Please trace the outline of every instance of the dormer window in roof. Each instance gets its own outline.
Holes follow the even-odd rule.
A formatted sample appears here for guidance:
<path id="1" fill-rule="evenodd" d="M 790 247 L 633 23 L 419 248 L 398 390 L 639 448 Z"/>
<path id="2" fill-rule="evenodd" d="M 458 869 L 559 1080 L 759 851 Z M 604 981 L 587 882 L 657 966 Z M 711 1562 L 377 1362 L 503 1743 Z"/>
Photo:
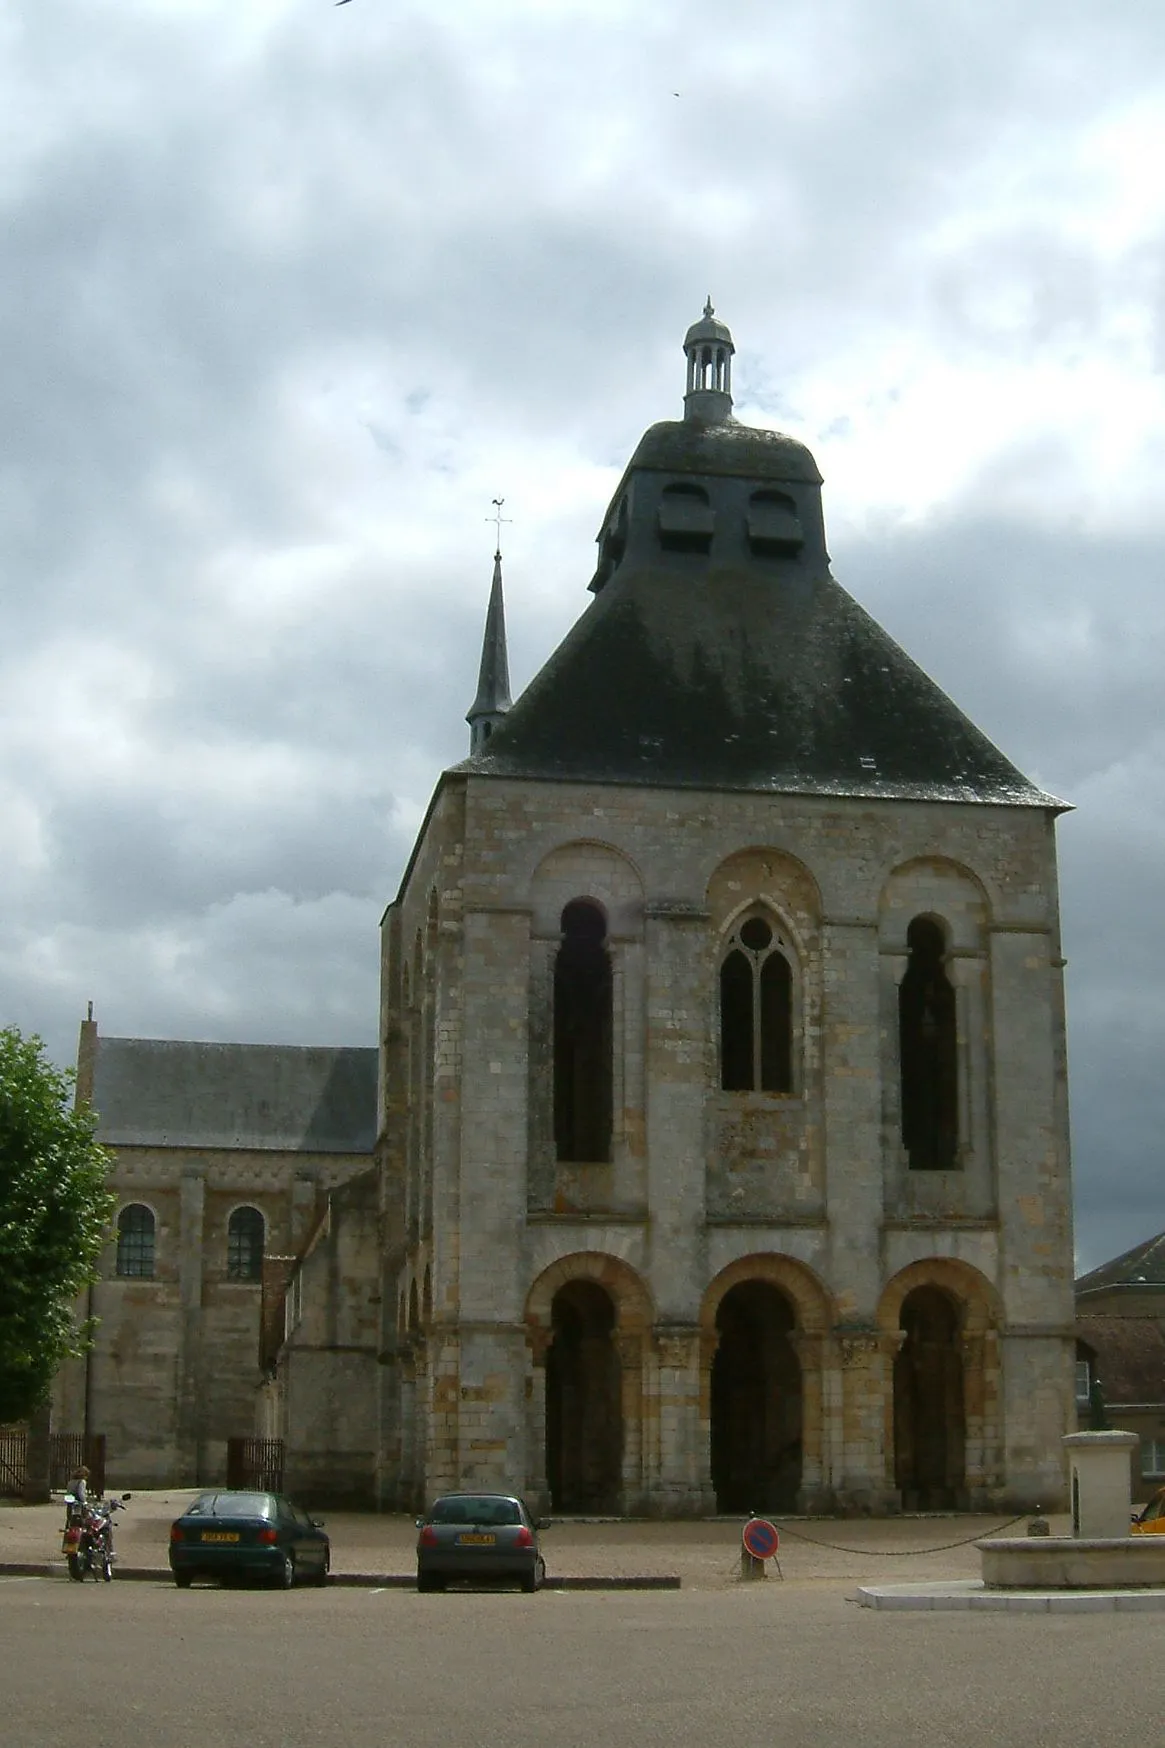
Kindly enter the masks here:
<path id="1" fill-rule="evenodd" d="M 711 545 L 715 519 L 708 492 L 701 486 L 687 481 L 665 486 L 661 495 L 657 518 L 661 546 L 668 551 L 707 553 Z"/>
<path id="2" fill-rule="evenodd" d="M 793 497 L 779 491 L 761 490 L 751 494 L 747 515 L 747 535 L 750 548 L 757 556 L 790 556 L 798 551 L 804 542 L 804 534 Z"/>

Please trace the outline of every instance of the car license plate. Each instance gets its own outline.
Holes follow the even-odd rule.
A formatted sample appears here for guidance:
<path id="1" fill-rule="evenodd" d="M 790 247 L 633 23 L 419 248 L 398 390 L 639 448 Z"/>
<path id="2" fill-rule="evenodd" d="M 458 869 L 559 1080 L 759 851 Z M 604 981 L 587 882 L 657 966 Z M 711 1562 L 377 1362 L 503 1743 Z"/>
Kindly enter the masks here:
<path id="1" fill-rule="evenodd" d="M 458 1535 L 457 1541 L 459 1545 L 495 1545 L 496 1539 L 494 1534 L 467 1533 Z"/>
<path id="2" fill-rule="evenodd" d="M 239 1532 L 209 1532 L 203 1531 L 200 1538 L 203 1543 L 238 1543 L 240 1539 Z"/>

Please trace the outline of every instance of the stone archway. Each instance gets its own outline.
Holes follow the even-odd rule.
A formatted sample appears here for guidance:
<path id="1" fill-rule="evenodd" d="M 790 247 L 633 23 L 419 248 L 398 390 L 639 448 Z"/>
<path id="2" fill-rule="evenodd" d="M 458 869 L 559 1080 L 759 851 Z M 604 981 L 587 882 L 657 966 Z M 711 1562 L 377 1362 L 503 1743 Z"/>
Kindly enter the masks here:
<path id="1" fill-rule="evenodd" d="M 644 1484 L 644 1368 L 655 1314 L 648 1290 L 634 1268 L 620 1259 L 602 1252 L 577 1252 L 553 1262 L 536 1278 L 527 1296 L 525 1319 L 533 1369 L 528 1413 L 529 1495 L 550 1502 L 555 1510 L 588 1514 L 641 1508 Z"/>
<path id="2" fill-rule="evenodd" d="M 558 1288 L 551 1305 L 551 1338 L 546 1356 L 546 1410 L 545 1439 L 546 1473 L 552 1508 L 560 1512 L 586 1514 L 613 1512 L 620 1508 L 623 1434 L 620 1360 L 615 1340 L 616 1308 L 607 1290 L 596 1281 L 575 1279 Z"/>
<path id="3" fill-rule="evenodd" d="M 795 1326 L 795 1312 L 787 1296 L 766 1280 L 748 1280 L 731 1287 L 718 1304 L 716 1322 L 719 1340 L 712 1363 L 710 1385 L 710 1449 L 712 1481 L 718 1512 L 790 1511 L 796 1508 L 802 1480 L 802 1367 L 790 1339 Z"/>
<path id="4" fill-rule="evenodd" d="M 965 1384 L 958 1303 L 941 1287 L 921 1284 L 905 1296 L 900 1311 L 901 1346 L 894 1360 L 893 1378 L 894 1414 L 894 1480 L 906 1510 L 950 1510 L 965 1503 L 966 1433 Z"/>
<path id="5" fill-rule="evenodd" d="M 885 1345 L 894 1352 L 893 1387 L 885 1410 L 886 1485 L 894 1485 L 907 1508 L 928 1509 L 975 1506 L 992 1498 L 1002 1478 L 1002 1383 L 999 1338 L 1004 1322 L 999 1296 L 991 1282 L 973 1266 L 953 1258 L 927 1258 L 909 1265 L 888 1282 L 879 1305 L 878 1324 Z"/>
<path id="6" fill-rule="evenodd" d="M 789 1511 L 822 1500 L 824 1486 L 823 1343 L 834 1321 L 828 1294 L 817 1276 L 797 1259 L 774 1253 L 755 1253 L 729 1264 L 709 1285 L 701 1305 L 701 1415 L 706 1432 L 710 1476 L 719 1509 Z"/>

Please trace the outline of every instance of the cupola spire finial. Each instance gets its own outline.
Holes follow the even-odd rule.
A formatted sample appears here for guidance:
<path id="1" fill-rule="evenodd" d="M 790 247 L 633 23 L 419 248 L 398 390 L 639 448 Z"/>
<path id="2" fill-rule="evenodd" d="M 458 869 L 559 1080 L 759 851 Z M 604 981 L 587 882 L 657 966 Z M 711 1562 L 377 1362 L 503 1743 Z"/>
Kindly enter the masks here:
<path id="1" fill-rule="evenodd" d="M 685 419 L 705 425 L 727 424 L 732 420 L 731 359 L 735 350 L 730 330 L 715 315 L 712 299 L 709 292 L 701 320 L 692 325 L 685 338 L 684 347 L 688 362 L 685 401 Z"/>

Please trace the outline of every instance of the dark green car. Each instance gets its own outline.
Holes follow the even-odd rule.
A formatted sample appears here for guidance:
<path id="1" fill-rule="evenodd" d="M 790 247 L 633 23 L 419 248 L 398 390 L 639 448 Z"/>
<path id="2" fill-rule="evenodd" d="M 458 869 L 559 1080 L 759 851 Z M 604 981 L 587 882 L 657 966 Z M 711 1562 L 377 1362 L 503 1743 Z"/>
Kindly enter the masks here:
<path id="1" fill-rule="evenodd" d="M 169 1562 L 176 1586 L 188 1587 L 196 1577 L 224 1580 L 256 1578 L 289 1588 L 301 1579 L 324 1585 L 330 1566 L 330 1543 L 321 1523 L 281 1494 L 260 1491 L 221 1490 L 202 1493 L 170 1527 Z"/>

